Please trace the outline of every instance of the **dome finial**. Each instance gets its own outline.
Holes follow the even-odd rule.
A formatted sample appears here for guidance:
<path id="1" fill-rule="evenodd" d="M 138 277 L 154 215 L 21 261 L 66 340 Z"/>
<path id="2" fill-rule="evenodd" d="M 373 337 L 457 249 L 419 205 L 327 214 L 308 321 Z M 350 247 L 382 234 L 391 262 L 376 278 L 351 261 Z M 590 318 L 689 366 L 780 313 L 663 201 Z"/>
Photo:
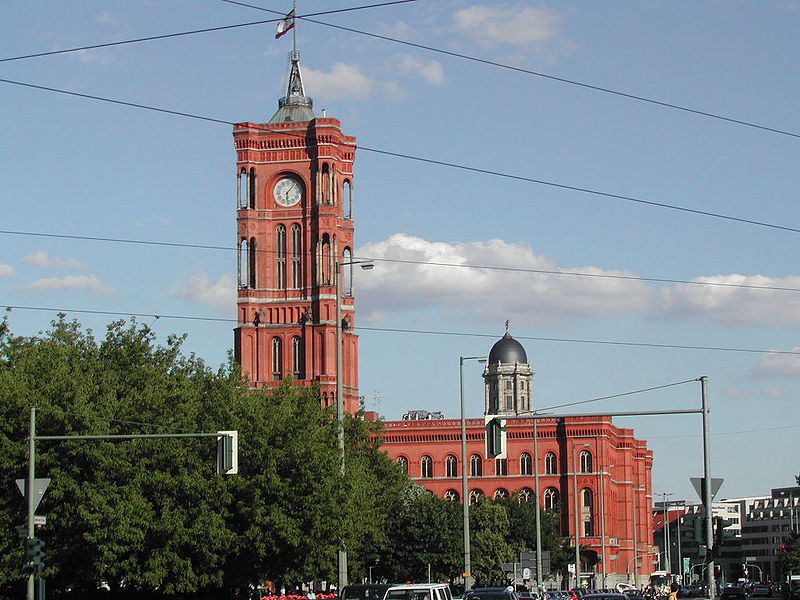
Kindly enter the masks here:
<path id="1" fill-rule="evenodd" d="M 505 335 L 509 335 L 509 320 L 506 320 L 505 323 Z"/>

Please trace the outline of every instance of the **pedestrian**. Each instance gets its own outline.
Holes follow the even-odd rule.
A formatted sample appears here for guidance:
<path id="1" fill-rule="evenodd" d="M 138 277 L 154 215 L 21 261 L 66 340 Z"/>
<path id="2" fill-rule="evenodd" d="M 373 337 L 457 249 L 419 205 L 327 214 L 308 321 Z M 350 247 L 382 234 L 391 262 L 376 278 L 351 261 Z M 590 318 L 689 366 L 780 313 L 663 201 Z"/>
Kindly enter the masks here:
<path id="1" fill-rule="evenodd" d="M 670 591 L 668 596 L 668 600 L 678 600 L 678 592 L 680 588 L 679 587 L 677 583 L 673 582 L 670 587 Z"/>

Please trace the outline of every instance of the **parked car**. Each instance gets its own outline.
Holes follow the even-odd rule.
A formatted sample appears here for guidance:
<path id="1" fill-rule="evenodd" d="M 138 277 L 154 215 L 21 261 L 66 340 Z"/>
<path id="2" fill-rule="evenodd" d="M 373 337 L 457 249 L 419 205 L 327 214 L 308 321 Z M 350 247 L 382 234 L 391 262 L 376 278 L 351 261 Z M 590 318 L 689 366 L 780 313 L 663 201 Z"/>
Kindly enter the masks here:
<path id="1" fill-rule="evenodd" d="M 628 600 L 629 597 L 624 594 L 614 592 L 612 593 L 593 593 L 587 594 L 583 596 L 582 600 Z"/>
<path id="2" fill-rule="evenodd" d="M 750 595 L 753 597 L 771 597 L 772 593 L 769 584 L 756 584 L 751 588 Z"/>
<path id="3" fill-rule="evenodd" d="M 395 584 L 360 584 L 358 585 L 349 585 L 344 587 L 339 597 L 340 600 L 383 600 L 388 589 Z"/>
<path id="4" fill-rule="evenodd" d="M 406 584 L 389 586 L 384 596 L 384 600 L 453 600 L 453 596 L 448 584 L 419 583 L 421 584 Z M 469 592 L 463 596 L 467 599 Z"/>
<path id="5" fill-rule="evenodd" d="M 475 588 L 465 593 L 462 600 L 519 600 L 519 597 L 512 587 L 508 586 L 509 587 L 497 587 Z"/>

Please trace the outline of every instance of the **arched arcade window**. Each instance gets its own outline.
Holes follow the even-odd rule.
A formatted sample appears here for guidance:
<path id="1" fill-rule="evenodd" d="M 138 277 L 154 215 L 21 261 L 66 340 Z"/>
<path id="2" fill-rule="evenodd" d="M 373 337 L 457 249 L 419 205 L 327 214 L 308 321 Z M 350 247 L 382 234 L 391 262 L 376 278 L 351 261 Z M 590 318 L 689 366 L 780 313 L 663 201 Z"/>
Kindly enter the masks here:
<path id="1" fill-rule="evenodd" d="M 558 474 L 557 460 L 557 455 L 553 452 L 548 452 L 545 456 L 545 474 Z"/>
<path id="2" fill-rule="evenodd" d="M 426 455 L 422 457 L 420 465 L 421 475 L 422 478 L 433 478 L 433 459 L 429 456 Z"/>
<path id="3" fill-rule="evenodd" d="M 482 457 L 478 454 L 473 454 L 470 458 L 470 475 L 474 477 L 478 477 L 482 476 Z"/>
<path id="4" fill-rule="evenodd" d="M 531 454 L 525 452 L 520 455 L 520 475 L 532 475 L 532 459 Z"/>
<path id="5" fill-rule="evenodd" d="M 446 471 L 446 476 L 449 478 L 454 478 L 458 477 L 458 462 L 457 457 L 451 454 L 447 456 L 445 461 Z"/>
<path id="6" fill-rule="evenodd" d="M 593 466 L 592 455 L 589 450 L 583 450 L 580 454 L 580 472 L 585 473 L 593 473 Z"/>
<path id="7" fill-rule="evenodd" d="M 550 487 L 545 490 L 544 495 L 544 508 L 547 510 L 558 510 L 560 502 L 559 493 L 557 489 L 553 487 Z"/>

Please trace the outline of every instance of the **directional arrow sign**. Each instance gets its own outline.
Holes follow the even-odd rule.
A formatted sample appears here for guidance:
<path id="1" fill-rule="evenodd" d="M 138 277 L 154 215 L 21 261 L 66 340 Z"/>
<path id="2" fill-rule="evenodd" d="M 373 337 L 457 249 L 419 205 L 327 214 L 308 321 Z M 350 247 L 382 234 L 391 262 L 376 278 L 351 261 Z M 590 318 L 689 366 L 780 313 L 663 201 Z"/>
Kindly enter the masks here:
<path id="1" fill-rule="evenodd" d="M 695 477 L 691 477 L 690 481 L 702 501 L 705 500 L 704 488 L 705 484 L 705 478 Z M 710 484 L 711 499 L 713 500 L 720 488 L 724 480 L 723 478 L 709 478 Z"/>
<path id="2" fill-rule="evenodd" d="M 34 512 L 38 506 L 51 480 L 50 478 L 34 478 L 33 492 Z M 27 479 L 17 479 L 16 484 L 24 498 L 26 497 Z"/>

